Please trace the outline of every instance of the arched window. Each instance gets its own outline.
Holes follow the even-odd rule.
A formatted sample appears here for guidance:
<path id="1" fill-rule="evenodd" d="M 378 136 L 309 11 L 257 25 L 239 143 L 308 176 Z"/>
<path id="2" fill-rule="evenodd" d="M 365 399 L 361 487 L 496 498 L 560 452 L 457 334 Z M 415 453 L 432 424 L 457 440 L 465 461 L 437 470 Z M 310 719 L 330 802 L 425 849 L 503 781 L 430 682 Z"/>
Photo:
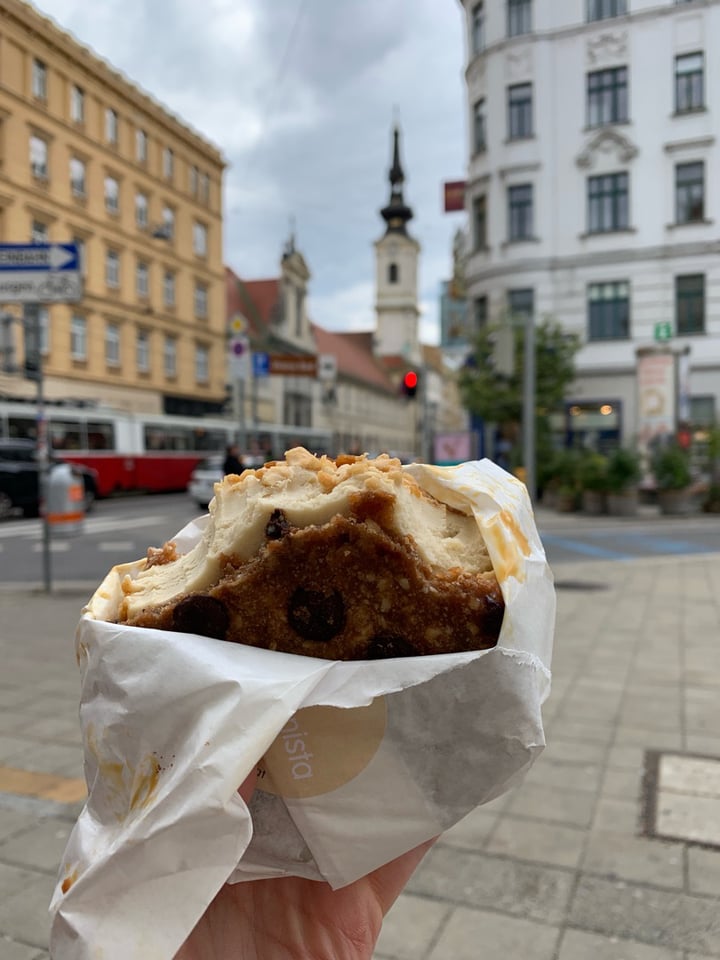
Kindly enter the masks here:
<path id="1" fill-rule="evenodd" d="M 388 267 L 388 282 L 394 284 L 399 282 L 399 269 L 397 263 L 390 263 Z"/>

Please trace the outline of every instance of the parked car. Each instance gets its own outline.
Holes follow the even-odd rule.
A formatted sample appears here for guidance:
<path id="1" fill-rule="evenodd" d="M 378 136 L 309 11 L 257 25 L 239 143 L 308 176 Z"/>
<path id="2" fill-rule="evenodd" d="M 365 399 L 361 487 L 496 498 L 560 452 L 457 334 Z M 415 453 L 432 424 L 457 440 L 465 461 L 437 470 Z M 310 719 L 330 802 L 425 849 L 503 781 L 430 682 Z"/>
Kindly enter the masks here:
<path id="1" fill-rule="evenodd" d="M 39 471 L 36 455 L 36 446 L 33 440 L 0 438 L 0 519 L 7 517 L 16 510 L 20 510 L 26 516 L 33 517 L 39 515 Z M 97 472 L 90 468 L 72 463 L 72 471 L 82 480 L 85 493 L 84 507 L 86 514 L 92 508 L 97 492 Z M 53 454 L 51 458 L 51 468 L 65 461 Z"/>
<path id="2" fill-rule="evenodd" d="M 194 468 L 187 488 L 188 492 L 200 508 L 206 510 L 214 494 L 214 484 L 222 480 L 223 470 L 224 454 L 217 454 L 204 459 Z"/>

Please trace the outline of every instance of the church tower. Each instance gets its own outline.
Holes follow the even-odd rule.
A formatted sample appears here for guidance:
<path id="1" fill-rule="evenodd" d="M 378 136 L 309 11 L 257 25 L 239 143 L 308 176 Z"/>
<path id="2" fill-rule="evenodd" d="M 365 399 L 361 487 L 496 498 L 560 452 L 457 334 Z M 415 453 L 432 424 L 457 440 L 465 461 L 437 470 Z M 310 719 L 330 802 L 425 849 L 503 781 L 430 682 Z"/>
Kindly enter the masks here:
<path id="1" fill-rule="evenodd" d="M 376 278 L 376 325 L 375 351 L 378 356 L 402 356 L 407 362 L 416 363 L 420 358 L 418 327 L 419 312 L 418 303 L 418 264 L 420 245 L 407 231 L 407 225 L 414 215 L 411 208 L 405 204 L 403 195 L 404 175 L 400 158 L 400 133 L 397 124 L 393 132 L 393 148 L 392 165 L 389 172 L 390 194 L 388 203 L 380 212 L 386 224 L 385 234 L 375 242 Z"/>

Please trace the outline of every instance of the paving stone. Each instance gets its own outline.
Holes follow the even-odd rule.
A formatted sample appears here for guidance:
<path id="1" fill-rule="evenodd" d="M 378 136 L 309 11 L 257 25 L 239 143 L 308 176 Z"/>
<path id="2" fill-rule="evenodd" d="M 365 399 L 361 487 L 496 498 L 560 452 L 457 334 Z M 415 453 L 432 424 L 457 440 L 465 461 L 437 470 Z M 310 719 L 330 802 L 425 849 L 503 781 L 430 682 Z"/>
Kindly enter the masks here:
<path id="1" fill-rule="evenodd" d="M 539 760 L 548 760 L 554 763 L 579 764 L 601 764 L 604 760 L 606 749 L 605 744 L 593 743 L 584 743 L 580 741 L 562 739 L 558 737 L 554 737 L 545 749 Z"/>
<path id="2" fill-rule="evenodd" d="M 583 871 L 623 879 L 680 889 L 684 886 L 683 846 L 679 843 L 668 843 L 642 837 L 634 837 L 620 832 L 598 831 L 591 834 L 582 864 Z"/>
<path id="3" fill-rule="evenodd" d="M 659 835 L 674 838 L 680 838 L 720 846 L 720 798 L 681 794 L 668 791 L 659 791 L 657 801 L 655 832 Z"/>
<path id="4" fill-rule="evenodd" d="M 720 955 L 720 914 L 717 901 L 683 894 L 597 878 L 583 876 L 580 880 L 567 920 L 573 927 L 674 949 L 706 953 L 712 956 Z"/>
<path id="5" fill-rule="evenodd" d="M 640 746 L 645 749 L 662 750 L 682 750 L 682 735 L 678 724 L 675 731 L 653 729 L 642 726 L 619 724 L 615 731 L 615 745 L 626 746 L 633 745 Z"/>
<path id="6" fill-rule="evenodd" d="M 31 772 L 55 773 L 62 776 L 82 778 L 83 774 L 83 756 L 80 747 L 59 744 L 35 743 L 28 741 L 23 749 L 16 754 L 7 758 L 7 765 Z"/>
<path id="7" fill-rule="evenodd" d="M 511 958 L 522 958 L 526 960 L 552 960 L 559 935 L 557 928 L 518 918 L 510 918 L 486 911 L 459 908 L 454 911 L 442 933 L 438 942 L 430 954 L 428 960 L 479 960 L 507 960 Z"/>
<path id="8" fill-rule="evenodd" d="M 411 879 L 406 891 L 477 908 L 488 908 L 555 924 L 562 922 L 573 884 L 573 875 L 571 871 L 522 863 L 482 854 L 472 854 L 446 847 L 435 846 L 426 857 L 420 868 Z"/>
<path id="9" fill-rule="evenodd" d="M 634 745 L 616 745 L 611 748 L 607 755 L 607 766 L 611 768 L 636 771 L 642 771 L 644 767 L 645 751 L 643 747 Z"/>
<path id="10" fill-rule="evenodd" d="M 686 794 L 694 794 L 715 797 L 720 797 L 720 760 L 712 760 L 672 754 L 665 754 L 660 758 L 659 771 L 659 790 L 664 791 L 671 791 Z"/>
<path id="11" fill-rule="evenodd" d="M 706 736 L 701 734 L 687 733 L 685 740 L 685 747 L 688 752 L 714 757 L 720 759 L 720 738 L 711 736 Z M 719 691 L 714 691 L 716 696 L 720 695 Z"/>
<path id="12" fill-rule="evenodd" d="M 11 809 L 0 808 L 0 842 L 23 830 L 30 828 L 38 822 L 38 817 L 31 814 Z"/>
<path id="13" fill-rule="evenodd" d="M 22 890 L 4 898 L 0 903 L 0 929 L 12 938 L 39 948 L 48 948 L 51 918 L 48 909 L 55 884 L 55 876 L 36 874 L 34 881 Z"/>
<path id="14" fill-rule="evenodd" d="M 25 888 L 32 885 L 38 878 L 38 871 L 32 870 L 24 869 L 15 865 L 4 863 L 0 861 L 0 905 L 8 897 Z"/>
<path id="15" fill-rule="evenodd" d="M 515 815 L 527 816 L 548 821 L 582 827 L 588 827 L 592 820 L 595 803 L 595 794 L 578 791 L 560 790 L 542 785 L 531 783 L 523 785 L 513 797 L 508 807 L 508 811 Z"/>
<path id="16" fill-rule="evenodd" d="M 608 769 L 602 781 L 601 796 L 636 801 L 639 797 L 641 792 L 643 769 L 625 770 Z"/>
<path id="17" fill-rule="evenodd" d="M 590 764 L 580 765 L 556 764 L 546 760 L 542 756 L 536 762 L 525 777 L 525 783 L 534 783 L 556 788 L 597 792 L 603 772 L 601 766 Z"/>
<path id="18" fill-rule="evenodd" d="M 592 831 L 606 830 L 622 832 L 628 835 L 635 835 L 640 831 L 641 809 L 637 800 L 625 800 L 613 797 L 600 797 L 597 804 L 592 824 Z"/>
<path id="19" fill-rule="evenodd" d="M 27 830 L 0 844 L 0 860 L 55 873 L 73 826 L 65 820 L 57 820 L 49 818 Z"/>
<path id="20" fill-rule="evenodd" d="M 568 740 L 578 740 L 585 742 L 607 744 L 613 739 L 615 732 L 615 725 L 608 723 L 601 724 L 585 722 L 564 716 L 555 717 L 550 726 L 553 735 Z"/>
<path id="21" fill-rule="evenodd" d="M 0 933 L 0 960 L 40 960 L 48 955 L 44 953 L 38 953 L 37 947 L 30 946 L 13 941 L 4 937 Z"/>
<path id="22" fill-rule="evenodd" d="M 452 908 L 448 904 L 434 902 L 425 898 L 416 897 L 408 894 L 401 894 L 385 918 L 376 949 L 379 954 L 391 956 L 397 960 L 414 960 L 425 955 L 435 940 L 439 931 Z"/>
<path id="23" fill-rule="evenodd" d="M 579 863 L 586 837 L 585 831 L 581 829 L 503 816 L 485 848 L 488 852 L 557 866 L 574 867 Z"/>
<path id="24" fill-rule="evenodd" d="M 478 850 L 482 848 L 487 838 L 497 823 L 499 814 L 492 812 L 486 812 L 486 807 L 482 807 L 473 811 L 442 835 L 439 842 L 453 846 L 471 850 Z"/>
<path id="25" fill-rule="evenodd" d="M 557 960 L 684 960 L 681 952 L 665 948 L 652 946 L 635 941 L 602 936 L 578 930 L 567 929 L 564 934 Z"/>
<path id="26" fill-rule="evenodd" d="M 688 876 L 689 888 L 691 892 L 713 895 L 720 898 L 720 851 L 690 846 L 687 851 L 688 859 Z"/>

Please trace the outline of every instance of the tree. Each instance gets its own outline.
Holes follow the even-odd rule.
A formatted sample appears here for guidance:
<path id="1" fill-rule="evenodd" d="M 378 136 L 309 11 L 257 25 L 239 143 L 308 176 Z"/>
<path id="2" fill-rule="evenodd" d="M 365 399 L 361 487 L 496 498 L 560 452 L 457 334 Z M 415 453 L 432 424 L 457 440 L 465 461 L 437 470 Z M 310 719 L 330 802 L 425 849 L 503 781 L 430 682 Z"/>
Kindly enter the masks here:
<path id="1" fill-rule="evenodd" d="M 496 360 L 500 327 L 487 325 L 480 329 L 474 345 L 474 351 L 459 376 L 459 386 L 462 400 L 466 408 L 486 421 L 505 428 L 511 436 L 516 437 L 522 417 L 523 393 L 524 328 L 519 325 L 512 328 L 514 350 L 510 373 L 505 373 L 499 369 Z M 567 391 L 575 376 L 574 359 L 580 345 L 577 335 L 566 333 L 559 324 L 547 318 L 535 327 L 536 357 L 536 402 L 538 445 L 545 438 L 549 439 L 549 414 L 561 410 Z"/>

